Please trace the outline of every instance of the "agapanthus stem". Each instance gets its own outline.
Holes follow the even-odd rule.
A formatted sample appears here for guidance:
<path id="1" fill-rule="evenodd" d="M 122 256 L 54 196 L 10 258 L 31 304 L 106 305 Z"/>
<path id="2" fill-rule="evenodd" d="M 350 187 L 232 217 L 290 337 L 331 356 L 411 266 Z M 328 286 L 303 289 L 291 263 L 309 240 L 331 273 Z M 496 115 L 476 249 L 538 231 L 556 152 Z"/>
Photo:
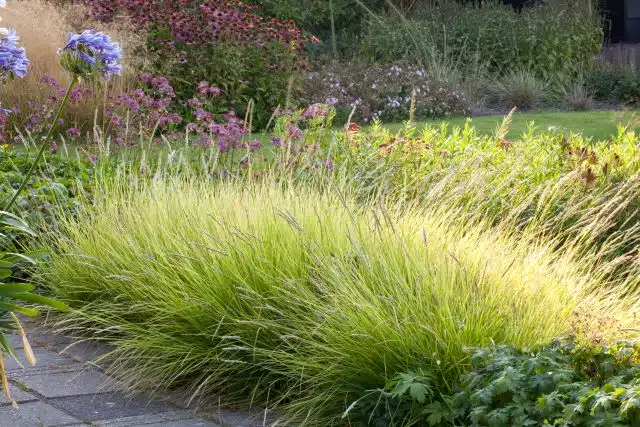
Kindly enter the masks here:
<path id="1" fill-rule="evenodd" d="M 58 121 L 67 102 L 70 94 L 77 82 L 77 77 L 75 74 L 71 80 L 64 96 L 47 134 L 44 139 L 41 147 L 36 158 L 24 177 L 20 185 L 9 202 L 4 208 L 5 211 L 10 211 L 11 208 L 15 203 L 18 197 L 28 182 L 42 158 L 46 149 L 49 145 L 52 136 L 57 127 Z"/>

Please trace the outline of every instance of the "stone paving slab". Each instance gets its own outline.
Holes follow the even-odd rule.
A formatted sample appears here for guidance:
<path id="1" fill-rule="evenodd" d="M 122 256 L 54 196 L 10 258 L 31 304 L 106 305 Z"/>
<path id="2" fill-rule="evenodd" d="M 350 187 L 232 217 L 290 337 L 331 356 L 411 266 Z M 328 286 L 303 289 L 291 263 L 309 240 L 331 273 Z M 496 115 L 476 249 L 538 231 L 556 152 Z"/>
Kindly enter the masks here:
<path id="1" fill-rule="evenodd" d="M 97 426 L 118 427 L 159 426 L 192 427 L 222 427 L 217 424 L 210 421 L 196 418 L 194 411 L 184 410 L 180 410 L 150 415 L 145 415 L 115 419 L 99 421 L 92 423 Z"/>
<path id="2" fill-rule="evenodd" d="M 9 344 L 15 349 L 19 349 L 23 348 L 22 338 L 18 335 L 12 335 L 8 337 Z"/>
<path id="3" fill-rule="evenodd" d="M 40 370 L 45 367 L 57 367 L 75 364 L 80 365 L 74 361 L 62 355 L 57 354 L 41 347 L 33 347 L 33 351 L 36 358 L 36 366 L 32 366 L 28 363 L 24 354 L 24 350 L 20 349 L 16 351 L 18 360 L 10 357 L 5 358 L 5 368 L 8 375 L 15 371 L 19 371 L 26 373 L 36 370 Z"/>
<path id="4" fill-rule="evenodd" d="M 219 409 L 214 413 L 214 418 L 220 423 L 227 426 L 240 427 L 256 427 L 265 425 L 263 422 L 264 413 L 252 413 L 248 411 L 223 409 Z M 266 424 L 267 425 L 271 425 L 270 419 Z"/>
<path id="5" fill-rule="evenodd" d="M 53 405 L 81 419 L 91 421 L 95 421 L 124 418 L 134 416 L 153 415 L 178 409 L 172 405 L 165 402 L 152 402 L 148 397 L 141 395 L 129 396 L 120 392 L 109 392 L 111 393 L 82 395 L 57 398 L 47 400 Z"/>
<path id="6" fill-rule="evenodd" d="M 38 397 L 21 389 L 12 384 L 9 384 L 9 390 L 14 401 L 20 403 L 30 401 L 34 401 L 38 400 Z M 5 393 L 0 389 L 0 405 L 6 405 L 11 404 Z"/>
<path id="7" fill-rule="evenodd" d="M 46 398 L 52 398 L 79 395 L 88 395 L 100 393 L 104 393 L 118 390 L 122 388 L 118 383 L 102 374 L 97 369 L 85 367 L 81 372 L 73 372 L 44 373 L 37 375 L 15 375 L 12 380 L 23 385 L 27 388 L 36 392 Z"/>
<path id="8" fill-rule="evenodd" d="M 17 409 L 8 406 L 0 407 L 0 427 L 31 427 L 46 426 L 48 427 L 70 425 L 83 425 L 81 421 L 71 416 L 56 408 L 41 401 L 22 403 Z"/>
<path id="9" fill-rule="evenodd" d="M 142 427 L 146 426 L 148 427 L 152 425 L 154 427 L 221 427 L 221 426 L 212 422 L 199 419 L 189 419 L 191 420 L 186 420 L 174 422 L 170 422 L 147 424 L 140 424 L 131 427 Z"/>
<path id="10" fill-rule="evenodd" d="M 13 397 L 21 404 L 19 409 L 12 409 L 7 399 L 0 396 L 0 427 L 8 426 L 87 426 L 140 427 L 144 426 L 171 427 L 259 427 L 274 425 L 270 416 L 265 423 L 264 413 L 224 409 L 208 399 L 189 403 L 184 394 L 179 392 L 159 393 L 153 399 L 144 395 L 121 392 L 121 385 L 104 374 L 100 366 L 94 363 L 95 359 L 109 352 L 110 348 L 102 342 L 79 341 L 53 333 L 40 325 L 27 324 L 27 334 L 37 359 L 36 367 L 29 366 L 22 350 L 17 350 L 19 359 L 24 366 L 9 358 L 5 360 Z M 20 337 L 12 336 L 11 341 L 17 349 L 22 347 Z"/>

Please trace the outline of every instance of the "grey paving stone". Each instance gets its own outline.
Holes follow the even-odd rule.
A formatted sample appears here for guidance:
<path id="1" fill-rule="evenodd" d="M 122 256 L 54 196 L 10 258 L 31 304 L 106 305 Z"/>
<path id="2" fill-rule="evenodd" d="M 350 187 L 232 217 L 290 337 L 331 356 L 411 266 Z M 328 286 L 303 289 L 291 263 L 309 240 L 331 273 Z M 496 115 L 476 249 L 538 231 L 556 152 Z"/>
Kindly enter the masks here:
<path id="1" fill-rule="evenodd" d="M 98 393 L 104 393 L 122 389 L 118 383 L 102 374 L 94 368 L 86 367 L 83 371 L 77 372 L 67 372 L 33 375 L 15 376 L 13 379 L 21 384 L 47 398 L 61 397 L 79 395 L 92 395 Z"/>
<path id="2" fill-rule="evenodd" d="M 16 349 L 22 348 L 23 346 L 22 342 L 22 338 L 18 335 L 9 335 L 8 338 L 9 343 Z M 35 344 L 33 342 L 32 344 L 30 339 L 29 341 L 31 345 Z"/>
<path id="3" fill-rule="evenodd" d="M 37 400 L 39 399 L 37 397 L 25 391 L 18 387 L 13 384 L 9 384 L 9 390 L 13 399 L 18 403 Z M 5 393 L 0 388 L 0 405 L 8 405 L 10 402 Z"/>
<path id="4" fill-rule="evenodd" d="M 84 362 L 92 362 L 106 355 L 114 349 L 101 343 L 88 341 L 76 341 L 71 345 L 67 345 L 63 347 L 60 344 L 53 347 L 60 352 L 60 353 L 77 361 Z"/>
<path id="5" fill-rule="evenodd" d="M 23 349 L 17 350 L 17 356 L 20 363 L 13 358 L 5 358 L 5 367 L 8 373 L 15 371 L 29 372 L 35 370 L 42 370 L 39 368 L 56 367 L 75 364 L 80 368 L 84 366 L 64 356 L 55 353 L 40 347 L 34 347 L 33 351 L 36 358 L 36 366 L 31 366 L 27 361 Z"/>
<path id="6" fill-rule="evenodd" d="M 16 410 L 10 406 L 0 407 L 0 427 L 25 427 L 48 426 L 57 426 L 73 424 L 81 424 L 81 421 L 64 413 L 58 409 L 39 401 L 21 404 Z"/>
<path id="7" fill-rule="evenodd" d="M 48 400 L 50 403 L 84 420 L 96 421 L 121 418 L 144 415 L 151 415 L 175 410 L 176 407 L 166 402 L 150 402 L 149 398 L 141 395 L 129 396 L 119 392 L 111 392 L 102 394 L 73 396 L 56 398 Z"/>
<path id="8" fill-rule="evenodd" d="M 206 427 L 221 427 L 217 424 L 203 419 L 197 418 L 192 411 L 179 410 L 157 414 L 136 416 L 117 419 L 97 421 L 92 424 L 99 426 L 112 427 L 160 426 L 165 427 L 169 426 L 182 427 L 195 427 L 199 426 Z"/>
<path id="9" fill-rule="evenodd" d="M 237 410 L 231 410 L 220 408 L 215 413 L 217 421 L 222 424 L 237 427 L 254 427 L 263 425 L 263 414 L 253 413 L 247 411 Z"/>
<path id="10" fill-rule="evenodd" d="M 158 427 L 221 427 L 221 426 L 210 421 L 199 419 L 192 419 L 180 421 L 159 423 L 147 424 L 139 424 L 132 427 L 140 427 L 144 426 L 151 427 L 149 426 Z"/>

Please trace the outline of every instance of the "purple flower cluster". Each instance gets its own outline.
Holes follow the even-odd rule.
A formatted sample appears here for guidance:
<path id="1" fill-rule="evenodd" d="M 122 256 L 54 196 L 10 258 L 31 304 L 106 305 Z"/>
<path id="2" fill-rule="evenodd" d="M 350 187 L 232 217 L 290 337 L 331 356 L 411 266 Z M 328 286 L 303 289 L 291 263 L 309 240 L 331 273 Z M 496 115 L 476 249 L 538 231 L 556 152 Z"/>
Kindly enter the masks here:
<path id="1" fill-rule="evenodd" d="M 305 109 L 302 115 L 302 119 L 312 119 L 318 117 L 327 117 L 329 110 L 327 106 L 323 104 L 316 103 L 309 106 Z"/>
<path id="2" fill-rule="evenodd" d="M 18 128 L 25 129 L 31 133 L 42 133 L 48 131 L 60 103 L 67 90 L 51 76 L 45 75 L 40 78 L 41 92 L 22 105 L 15 105 L 9 110 L 0 110 L 1 121 L 0 126 L 0 142 L 15 141 L 19 139 L 14 130 Z M 72 104 L 80 105 L 93 97 L 93 91 L 90 87 L 80 86 L 73 89 L 69 95 L 69 99 Z M 64 119 L 59 119 L 57 125 L 59 131 L 71 137 L 79 136 L 80 131 L 71 124 L 67 124 L 70 128 L 65 128 Z"/>
<path id="3" fill-rule="evenodd" d="M 66 134 L 68 137 L 73 138 L 78 137 L 82 134 L 81 133 L 80 129 L 73 127 L 75 128 L 71 128 L 67 129 Z"/>
<path id="4" fill-rule="evenodd" d="M 79 34 L 69 33 L 67 45 L 62 50 L 63 56 L 62 65 L 68 71 L 74 74 L 85 77 L 93 77 L 97 73 L 107 78 L 113 75 L 119 75 L 123 69 L 119 63 L 122 58 L 122 52 L 119 44 L 111 42 L 110 37 L 102 32 L 94 32 L 90 30 L 86 30 Z"/>
<path id="5" fill-rule="evenodd" d="M 242 137 L 246 135 L 247 131 L 242 120 L 241 120 L 232 112 L 228 112 L 222 116 L 223 122 L 216 121 L 213 114 L 204 110 L 200 109 L 196 112 L 196 122 L 188 123 L 187 128 L 190 132 L 198 134 L 197 144 L 207 147 L 215 143 L 220 152 L 225 152 L 242 147 Z"/>
<path id="6" fill-rule="evenodd" d="M 123 93 L 111 98 L 108 106 L 105 110 L 105 116 L 108 120 L 109 127 L 114 136 L 114 141 L 118 144 L 135 141 L 135 136 L 138 132 L 142 132 L 149 136 L 168 131 L 183 120 L 179 114 L 168 111 L 176 95 L 173 88 L 165 77 L 154 77 L 144 73 L 140 78 L 141 87 L 128 93 Z"/>
<path id="7" fill-rule="evenodd" d="M 219 96 L 221 92 L 219 88 L 212 85 L 209 85 L 209 83 L 205 81 L 203 81 L 199 83 L 198 87 L 198 91 L 200 95 L 206 96 L 208 95 Z"/>
<path id="8" fill-rule="evenodd" d="M 4 81 L 10 78 L 21 78 L 25 76 L 27 72 L 29 63 L 28 58 L 27 60 L 25 49 L 17 46 L 19 38 L 16 34 L 15 30 L 10 30 L 6 36 L 0 37 L 0 79 Z"/>
<path id="9" fill-rule="evenodd" d="M 302 131 L 297 125 L 292 122 L 289 122 L 287 126 L 287 134 L 290 139 L 295 141 L 296 140 L 302 140 L 304 136 L 304 135 Z"/>
<path id="10" fill-rule="evenodd" d="M 165 77 L 143 74 L 140 78 L 140 88 L 113 98 L 105 112 L 115 143 L 120 144 L 136 141 L 136 135 L 140 132 L 153 137 L 161 134 L 168 138 L 182 138 L 174 131 L 184 118 L 173 111 L 181 107 L 177 101 L 174 89 Z M 231 111 L 221 116 L 221 120 L 216 120 L 216 115 L 209 110 L 210 106 L 207 100 L 220 94 L 219 88 L 202 81 L 197 88 L 199 94 L 205 97 L 204 101 L 196 97 L 188 101 L 182 106 L 187 108 L 186 116 L 193 119 L 183 127 L 190 134 L 196 134 L 195 143 L 205 147 L 214 145 L 223 152 L 238 148 L 256 149 L 256 144 L 242 145 L 242 138 L 247 132 L 242 121 Z"/>

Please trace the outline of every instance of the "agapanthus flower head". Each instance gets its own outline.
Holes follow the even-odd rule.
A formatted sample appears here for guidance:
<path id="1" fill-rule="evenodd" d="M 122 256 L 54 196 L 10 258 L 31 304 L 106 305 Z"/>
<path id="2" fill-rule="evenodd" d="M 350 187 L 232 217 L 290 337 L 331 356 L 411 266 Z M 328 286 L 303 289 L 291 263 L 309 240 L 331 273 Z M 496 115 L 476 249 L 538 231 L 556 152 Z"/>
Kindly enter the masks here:
<path id="1" fill-rule="evenodd" d="M 90 78 L 94 77 L 98 74 L 106 78 L 112 75 L 119 75 L 123 69 L 119 63 L 122 58 L 122 51 L 119 44 L 112 42 L 109 36 L 102 32 L 94 32 L 90 30 L 86 30 L 79 34 L 69 33 L 67 44 L 62 50 L 63 57 L 61 62 L 63 67 L 68 71 L 81 77 Z"/>
<path id="2" fill-rule="evenodd" d="M 25 49 L 17 46 L 19 38 L 14 30 L 7 30 L 6 35 L 0 37 L 0 80 L 4 81 L 11 78 L 21 78 L 26 75 L 29 63 L 28 58 L 27 60 Z"/>

